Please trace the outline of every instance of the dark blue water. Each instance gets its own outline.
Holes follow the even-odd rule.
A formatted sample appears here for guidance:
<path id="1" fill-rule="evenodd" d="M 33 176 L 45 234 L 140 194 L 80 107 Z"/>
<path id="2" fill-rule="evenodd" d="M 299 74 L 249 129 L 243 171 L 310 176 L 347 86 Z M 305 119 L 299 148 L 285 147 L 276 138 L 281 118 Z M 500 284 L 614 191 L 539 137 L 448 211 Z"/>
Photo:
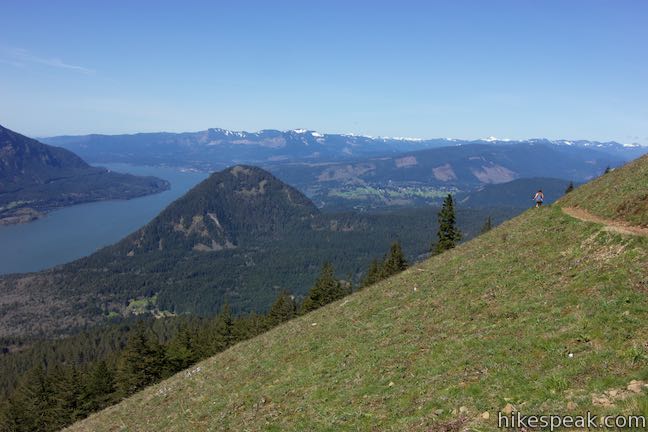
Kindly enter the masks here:
<path id="1" fill-rule="evenodd" d="M 161 193 L 131 200 L 100 202 L 76 205 L 51 212 L 45 218 L 27 224 L 7 226 L 0 226 L 0 274 L 35 271 L 71 261 L 90 254 L 100 248 L 114 243 L 148 222 L 170 203 L 206 177 L 208 173 L 184 172 L 177 169 L 169 168 L 135 166 L 123 164 L 101 164 L 117 172 L 124 172 L 143 175 L 152 175 L 168 180 L 171 184 L 171 189 Z"/>

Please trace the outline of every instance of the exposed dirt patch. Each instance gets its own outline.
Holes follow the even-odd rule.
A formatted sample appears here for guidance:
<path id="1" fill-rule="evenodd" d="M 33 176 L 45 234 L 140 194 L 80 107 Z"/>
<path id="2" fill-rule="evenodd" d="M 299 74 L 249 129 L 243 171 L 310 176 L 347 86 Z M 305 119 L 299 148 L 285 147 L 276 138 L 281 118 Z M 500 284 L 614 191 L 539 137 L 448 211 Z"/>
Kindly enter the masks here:
<path id="1" fill-rule="evenodd" d="M 606 230 L 623 234 L 645 236 L 643 237 L 648 237 L 648 228 L 633 226 L 623 222 L 604 218 L 594 215 L 581 208 L 575 207 L 563 207 L 562 210 L 570 216 L 580 220 L 605 225 L 604 229 Z"/>
<path id="2" fill-rule="evenodd" d="M 462 415 L 454 419 L 435 423 L 434 425 L 427 429 L 427 432 L 459 432 L 464 430 L 468 421 L 466 416 Z"/>
<path id="3" fill-rule="evenodd" d="M 185 220 L 182 216 L 180 222 L 173 225 L 173 230 L 177 232 L 182 232 L 186 236 L 193 234 L 197 234 L 203 237 L 209 238 L 210 236 L 207 227 L 204 222 L 204 217 L 201 215 L 196 215 L 192 217 L 192 221 L 188 228 L 185 225 Z"/>
<path id="4" fill-rule="evenodd" d="M 0 216 L 0 225 L 7 225 L 27 223 L 41 218 L 45 216 L 45 213 L 36 210 L 31 208 L 20 208 L 16 210 L 7 212 L 5 215 Z"/>
<path id="5" fill-rule="evenodd" d="M 353 179 L 375 169 L 375 165 L 370 163 L 362 163 L 354 165 L 347 165 L 339 167 L 329 168 L 322 172 L 318 177 L 318 181 L 322 182 L 329 181 L 341 181 Z"/>
<path id="6" fill-rule="evenodd" d="M 479 169 L 471 169 L 471 171 L 476 178 L 483 183 L 492 183 L 492 184 L 508 182 L 514 180 L 516 176 L 514 172 L 502 166 L 494 164 L 484 165 Z"/>
<path id="7" fill-rule="evenodd" d="M 229 249 L 234 249 L 237 247 L 228 240 L 226 240 L 224 244 L 221 244 L 216 241 L 212 239 L 210 246 L 203 243 L 198 243 L 194 245 L 192 249 L 195 251 L 203 252 L 207 252 L 218 251 Z"/>
<path id="8" fill-rule="evenodd" d="M 244 188 L 236 191 L 237 194 L 240 194 L 246 196 L 255 196 L 265 194 L 265 188 L 268 182 L 265 178 L 264 180 L 263 180 L 259 183 L 259 187 L 257 188 L 253 187 L 248 189 Z"/>
<path id="9" fill-rule="evenodd" d="M 434 177 L 438 180 L 443 181 L 457 180 L 457 177 L 452 167 L 449 163 L 445 164 L 432 169 Z"/>
<path id="10" fill-rule="evenodd" d="M 632 380 L 626 387 L 625 389 L 611 389 L 599 394 L 592 394 L 592 404 L 596 406 L 613 407 L 616 402 L 625 400 L 631 397 L 638 396 L 648 389 L 648 385 L 644 381 Z"/>
<path id="11" fill-rule="evenodd" d="M 243 166 L 237 165 L 230 169 L 230 173 L 235 176 L 239 178 L 239 174 L 243 174 L 247 176 L 251 175 L 251 171 L 250 169 Z"/>
<path id="12" fill-rule="evenodd" d="M 403 168 L 417 165 L 418 163 L 416 157 L 412 156 L 406 156 L 406 157 L 395 159 L 395 164 L 397 168 Z"/>

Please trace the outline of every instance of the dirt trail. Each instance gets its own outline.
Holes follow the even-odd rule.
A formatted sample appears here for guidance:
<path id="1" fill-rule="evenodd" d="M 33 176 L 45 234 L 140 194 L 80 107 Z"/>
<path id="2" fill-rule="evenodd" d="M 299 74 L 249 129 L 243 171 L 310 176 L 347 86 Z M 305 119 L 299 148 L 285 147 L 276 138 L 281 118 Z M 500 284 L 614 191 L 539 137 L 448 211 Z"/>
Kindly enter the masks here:
<path id="1" fill-rule="evenodd" d="M 587 222 L 591 222 L 604 225 L 604 229 L 606 230 L 624 234 L 635 235 L 646 237 L 648 237 L 648 228 L 633 226 L 623 222 L 603 218 L 592 214 L 583 209 L 575 207 L 562 207 L 562 211 L 574 218 Z"/>

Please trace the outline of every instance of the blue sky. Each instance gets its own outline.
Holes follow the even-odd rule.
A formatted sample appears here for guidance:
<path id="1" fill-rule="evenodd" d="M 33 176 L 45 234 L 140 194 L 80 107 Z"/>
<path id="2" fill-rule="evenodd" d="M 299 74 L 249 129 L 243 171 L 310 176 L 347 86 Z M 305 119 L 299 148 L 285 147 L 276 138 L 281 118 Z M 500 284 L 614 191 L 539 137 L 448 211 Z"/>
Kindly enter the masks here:
<path id="1" fill-rule="evenodd" d="M 492 135 L 504 138 L 542 137 L 648 143 L 648 2 L 643 0 L 479 1 L 251 1 L 171 2 L 153 1 L 123 2 L 2 0 L 0 19 L 0 124 L 32 136 L 93 133 L 125 133 L 151 131 L 194 131 L 214 127 L 241 130 L 308 128 L 321 131 L 390 136 L 478 138 Z"/>

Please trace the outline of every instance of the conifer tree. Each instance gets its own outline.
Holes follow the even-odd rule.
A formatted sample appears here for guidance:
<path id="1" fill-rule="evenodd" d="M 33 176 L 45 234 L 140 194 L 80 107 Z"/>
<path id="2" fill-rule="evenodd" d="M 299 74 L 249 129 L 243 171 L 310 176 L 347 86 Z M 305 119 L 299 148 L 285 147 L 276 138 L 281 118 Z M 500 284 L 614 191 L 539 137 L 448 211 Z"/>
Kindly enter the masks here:
<path id="1" fill-rule="evenodd" d="M 229 347 L 234 343 L 233 332 L 233 317 L 228 303 L 225 303 L 219 315 L 216 317 L 214 330 L 215 344 L 217 348 L 217 353 Z"/>
<path id="2" fill-rule="evenodd" d="M 187 368 L 198 360 L 198 355 L 194 346 L 195 332 L 191 331 L 186 324 L 179 329 L 179 330 L 175 337 L 173 337 L 166 347 L 166 361 L 169 373 L 171 374 Z"/>
<path id="3" fill-rule="evenodd" d="M 362 286 L 363 288 L 374 284 L 378 282 L 382 279 L 382 265 L 377 259 L 373 259 L 367 272 L 362 282 Z"/>
<path id="4" fill-rule="evenodd" d="M 333 265 L 327 262 L 323 266 L 319 276 L 314 285 L 310 290 L 301 307 L 301 313 L 306 313 L 339 299 L 350 293 L 348 287 L 344 287 L 335 277 Z"/>
<path id="5" fill-rule="evenodd" d="M 48 379 L 51 383 L 53 404 L 52 408 L 54 420 L 52 425 L 55 430 L 61 429 L 67 425 L 72 423 L 78 419 L 83 417 L 82 400 L 82 388 L 80 384 L 81 378 L 77 370 L 74 366 L 64 367 L 57 365 L 48 373 Z"/>
<path id="6" fill-rule="evenodd" d="M 565 194 L 567 194 L 573 191 L 574 189 L 574 185 L 572 181 L 571 180 L 565 191 Z"/>
<path id="7" fill-rule="evenodd" d="M 245 316 L 240 316 L 233 320 L 232 335 L 232 343 L 237 343 L 241 341 L 246 340 L 264 332 L 268 329 L 267 320 L 267 316 L 261 316 L 252 311 L 251 313 Z"/>
<path id="8" fill-rule="evenodd" d="M 438 215 L 439 228 L 437 234 L 438 240 L 433 250 L 433 254 L 439 254 L 455 247 L 461 239 L 461 234 L 456 224 L 456 218 L 453 199 L 451 194 L 448 194 L 444 201 L 441 209 Z"/>
<path id="9" fill-rule="evenodd" d="M 282 291 L 279 295 L 267 314 L 267 322 L 269 327 L 273 327 L 281 323 L 289 320 L 296 316 L 297 312 L 297 306 L 292 295 L 285 291 Z"/>
<path id="10" fill-rule="evenodd" d="M 86 413 L 97 411 L 111 404 L 115 399 L 115 374 L 108 366 L 106 362 L 102 360 L 96 363 L 90 370 L 86 379 L 84 387 L 83 404 L 83 408 Z"/>
<path id="11" fill-rule="evenodd" d="M 404 255 L 399 241 L 392 243 L 389 255 L 386 257 L 382 266 L 381 277 L 382 279 L 387 278 L 400 272 L 406 269 L 408 265 Z"/>
<path id="12" fill-rule="evenodd" d="M 480 234 L 483 234 L 489 231 L 493 228 L 491 216 L 488 216 L 482 227 L 480 231 Z"/>
<path id="13" fill-rule="evenodd" d="M 224 350 L 234 343 L 234 321 L 228 304 L 224 304 L 220 313 L 210 320 L 210 322 L 200 330 L 196 336 L 195 350 L 200 358 L 206 358 Z"/>
<path id="14" fill-rule="evenodd" d="M 117 386 L 121 396 L 127 396 L 155 382 L 162 377 L 165 369 L 164 358 L 164 352 L 156 338 L 148 337 L 142 326 L 138 326 L 136 330 L 129 338 L 125 348 L 121 355 L 118 363 L 117 376 Z"/>
<path id="15" fill-rule="evenodd" d="M 39 364 L 30 370 L 19 384 L 11 398 L 8 399 L 7 405 L 5 423 L 5 428 L 10 431 L 23 432 L 43 432 L 53 430 L 55 426 L 56 413 L 54 407 L 53 390 L 42 365 Z"/>

